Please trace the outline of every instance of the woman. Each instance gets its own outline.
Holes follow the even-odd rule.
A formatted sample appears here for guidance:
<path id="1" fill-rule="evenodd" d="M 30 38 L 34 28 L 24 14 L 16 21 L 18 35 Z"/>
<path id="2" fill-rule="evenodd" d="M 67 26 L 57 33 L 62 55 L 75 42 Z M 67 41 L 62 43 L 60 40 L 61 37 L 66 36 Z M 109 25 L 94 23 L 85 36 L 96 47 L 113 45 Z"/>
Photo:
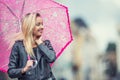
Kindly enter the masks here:
<path id="1" fill-rule="evenodd" d="M 41 36 L 44 28 L 43 25 L 43 21 L 39 13 L 29 13 L 23 18 L 22 23 L 22 38 L 23 36 L 22 40 L 16 40 L 12 48 L 11 54 L 10 56 L 9 63 L 8 68 L 9 66 L 8 73 L 9 77 L 14 78 L 18 78 L 18 80 L 55 80 L 55 78 L 51 70 L 50 63 L 54 62 L 56 58 L 55 53 L 55 52 L 52 47 L 49 40 L 42 41 L 42 37 Z"/>

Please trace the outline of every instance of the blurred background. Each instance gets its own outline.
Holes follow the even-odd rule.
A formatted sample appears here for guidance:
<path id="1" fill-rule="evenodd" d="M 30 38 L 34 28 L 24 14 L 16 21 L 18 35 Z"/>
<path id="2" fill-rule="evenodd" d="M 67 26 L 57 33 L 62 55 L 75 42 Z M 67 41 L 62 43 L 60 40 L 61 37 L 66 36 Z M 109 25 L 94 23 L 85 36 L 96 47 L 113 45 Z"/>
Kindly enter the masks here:
<path id="1" fill-rule="evenodd" d="M 58 80 L 120 80 L 120 54 L 120 0 L 55 0 L 58 2 L 62 4 L 67 6 L 69 10 L 69 12 L 71 23 L 71 28 L 73 36 L 73 40 L 71 44 L 65 49 L 63 54 L 56 61 L 53 68 L 54 73 L 57 79 Z"/>
<path id="2" fill-rule="evenodd" d="M 66 48 L 61 56 L 57 59 L 52 68 L 54 74 L 57 80 L 120 80 L 120 0 L 54 0 L 68 7 L 69 11 L 71 26 L 70 25 L 72 31 L 73 39 L 72 43 Z M 0 72 L 0 80 L 10 80 L 12 80 L 7 77 L 7 79 L 6 78 L 7 74 L 2 72 Z"/>

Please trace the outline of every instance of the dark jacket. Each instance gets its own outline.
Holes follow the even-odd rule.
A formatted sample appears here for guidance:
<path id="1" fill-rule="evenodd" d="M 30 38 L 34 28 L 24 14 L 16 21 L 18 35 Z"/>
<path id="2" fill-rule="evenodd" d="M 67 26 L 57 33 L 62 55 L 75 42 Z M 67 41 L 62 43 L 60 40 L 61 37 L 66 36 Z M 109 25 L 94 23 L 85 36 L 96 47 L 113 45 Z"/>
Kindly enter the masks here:
<path id="1" fill-rule="evenodd" d="M 50 63 L 54 62 L 56 58 L 55 53 L 55 52 L 52 47 L 49 40 L 43 41 L 45 42 L 37 46 L 37 52 L 36 50 L 37 55 L 36 53 L 37 56 L 36 56 L 38 60 L 37 70 L 36 68 L 34 69 L 32 69 L 23 74 L 22 75 L 21 70 L 25 67 L 27 60 L 28 60 L 26 51 L 22 40 L 18 40 L 18 42 L 17 40 L 13 46 L 10 56 L 9 61 L 9 63 L 8 68 L 9 66 L 8 73 L 9 77 L 14 78 L 18 78 L 18 80 L 48 80 L 46 79 L 50 77 L 54 78 L 53 74 L 51 70 Z M 54 80 L 56 79 L 51 79 Z"/>

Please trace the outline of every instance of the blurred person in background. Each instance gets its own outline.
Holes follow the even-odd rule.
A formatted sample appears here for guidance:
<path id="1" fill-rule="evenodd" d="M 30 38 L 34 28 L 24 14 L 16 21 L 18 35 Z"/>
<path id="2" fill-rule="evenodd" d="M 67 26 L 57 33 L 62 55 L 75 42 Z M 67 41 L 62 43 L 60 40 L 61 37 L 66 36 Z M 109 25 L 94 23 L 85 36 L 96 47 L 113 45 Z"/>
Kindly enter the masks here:
<path id="1" fill-rule="evenodd" d="M 75 80 L 80 80 L 81 78 L 81 73 L 80 75 L 81 69 L 81 61 L 82 63 L 81 58 L 82 56 L 80 52 L 81 52 L 81 49 L 80 49 L 83 38 L 84 37 L 81 37 L 82 34 L 83 36 L 85 32 L 84 31 L 87 27 L 87 26 L 81 18 L 77 18 L 73 20 L 71 28 L 72 28 L 73 38 L 74 42 L 73 40 L 72 46 L 73 44 L 72 49 L 72 66 L 73 76 Z"/>
<path id="2" fill-rule="evenodd" d="M 117 45 L 116 43 L 117 47 L 117 57 L 118 69 L 119 75 L 120 73 L 120 22 L 119 22 L 116 28 L 116 29 L 118 36 Z"/>
<path id="3" fill-rule="evenodd" d="M 81 18 L 77 18 L 73 20 L 73 23 L 71 27 L 72 28 L 73 38 L 74 39 L 72 43 L 72 68 L 73 72 L 74 80 L 96 80 L 95 75 L 95 70 L 94 70 L 96 66 L 95 67 L 96 63 L 96 59 L 98 54 L 97 53 L 97 46 L 96 41 L 92 35 L 90 30 L 88 26 L 85 21 Z"/>
<path id="4" fill-rule="evenodd" d="M 110 42 L 107 47 L 106 51 L 105 60 L 106 64 L 106 68 L 105 72 L 107 77 L 107 80 L 116 80 L 117 72 L 117 63 L 116 59 L 117 61 L 116 54 L 116 44 L 111 42 Z"/>
<path id="5" fill-rule="evenodd" d="M 117 25 L 117 28 L 116 28 L 118 36 L 117 42 L 116 47 L 117 45 L 117 55 L 116 53 L 117 61 L 117 67 L 118 71 L 117 75 L 116 79 L 117 78 L 116 80 L 119 80 L 120 78 L 120 21 Z"/>

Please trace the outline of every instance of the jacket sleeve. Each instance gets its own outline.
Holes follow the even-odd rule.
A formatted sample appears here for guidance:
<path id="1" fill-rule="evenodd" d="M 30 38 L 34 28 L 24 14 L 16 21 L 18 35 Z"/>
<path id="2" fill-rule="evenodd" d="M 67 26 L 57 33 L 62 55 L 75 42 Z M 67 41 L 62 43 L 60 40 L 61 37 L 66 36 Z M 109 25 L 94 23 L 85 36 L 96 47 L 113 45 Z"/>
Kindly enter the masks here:
<path id="1" fill-rule="evenodd" d="M 21 69 L 22 71 L 22 68 L 18 68 L 18 54 L 17 43 L 15 43 L 12 48 L 9 60 L 8 69 L 8 71 L 7 71 L 10 78 L 18 78 L 22 76 Z"/>
<path id="2" fill-rule="evenodd" d="M 55 61 L 56 59 L 56 54 L 49 40 L 44 41 L 46 42 L 39 44 L 41 45 L 38 45 L 39 50 L 40 50 L 42 55 L 46 57 L 44 58 L 48 61 L 47 62 L 51 63 Z"/>

